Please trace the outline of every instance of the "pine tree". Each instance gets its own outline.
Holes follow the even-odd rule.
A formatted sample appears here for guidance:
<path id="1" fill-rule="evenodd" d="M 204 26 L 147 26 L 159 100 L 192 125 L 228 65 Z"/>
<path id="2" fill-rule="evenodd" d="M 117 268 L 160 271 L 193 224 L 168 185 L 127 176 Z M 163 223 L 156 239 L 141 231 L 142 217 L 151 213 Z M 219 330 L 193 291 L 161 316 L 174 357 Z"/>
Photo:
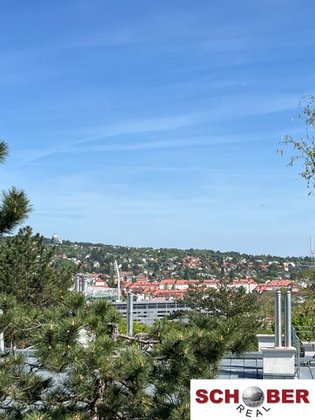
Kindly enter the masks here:
<path id="1" fill-rule="evenodd" d="M 31 227 L 21 228 L 16 236 L 8 237 L 0 249 L 0 307 L 4 313 L 1 319 L 1 330 L 4 334 L 6 344 L 22 347 L 29 345 L 29 341 L 35 330 L 40 328 L 48 310 L 53 310 L 64 301 L 72 282 L 72 274 L 70 270 L 57 270 L 54 266 L 54 249 L 46 250 L 41 235 L 32 235 Z"/>
<path id="2" fill-rule="evenodd" d="M 44 307 L 51 306 L 59 302 L 63 295 L 69 288 L 72 284 L 71 269 L 56 269 L 54 259 L 55 249 L 45 247 L 44 242 L 44 238 L 38 234 L 33 235 L 31 227 L 26 227 L 20 229 L 17 235 L 8 238 L 0 250 L 0 293 L 4 293 L 8 296 L 14 296 L 19 303 L 36 305 L 36 307 Z"/>
<path id="3" fill-rule="evenodd" d="M 15 187 L 11 187 L 8 191 L 4 191 L 1 198 L 0 205 L 0 234 L 7 234 L 12 232 L 16 226 L 20 224 L 25 221 L 29 214 L 31 210 L 31 206 L 29 200 L 26 195 L 24 191 L 20 190 Z M 4 141 L 0 141 L 0 163 L 3 163 L 8 155 L 8 146 Z"/>
<path id="4" fill-rule="evenodd" d="M 235 288 L 231 280 L 224 278 L 219 283 L 217 288 L 196 287 L 191 289 L 186 298 L 186 302 L 193 309 L 188 314 L 189 321 L 192 325 L 196 325 L 204 329 L 216 330 L 221 332 L 226 347 L 226 351 L 230 351 L 234 353 L 240 353 L 248 349 L 252 344 L 256 343 L 256 334 L 258 330 L 262 328 L 263 320 L 258 310 L 258 300 L 256 295 L 251 293 L 246 293 L 243 287 Z"/>

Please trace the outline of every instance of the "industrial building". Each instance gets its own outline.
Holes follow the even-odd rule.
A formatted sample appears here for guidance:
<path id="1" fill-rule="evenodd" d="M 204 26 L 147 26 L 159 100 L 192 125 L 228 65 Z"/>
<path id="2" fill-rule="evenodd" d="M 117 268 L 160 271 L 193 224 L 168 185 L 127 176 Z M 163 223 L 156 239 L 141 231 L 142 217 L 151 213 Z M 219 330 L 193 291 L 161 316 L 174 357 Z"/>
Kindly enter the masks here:
<path id="1" fill-rule="evenodd" d="M 133 320 L 149 325 L 153 325 L 154 321 L 158 320 L 179 310 L 191 310 L 186 304 L 172 300 L 145 300 L 143 301 L 137 301 L 133 303 Z M 113 302 L 113 304 L 116 308 L 123 316 L 127 317 L 127 301 L 122 302 Z"/>

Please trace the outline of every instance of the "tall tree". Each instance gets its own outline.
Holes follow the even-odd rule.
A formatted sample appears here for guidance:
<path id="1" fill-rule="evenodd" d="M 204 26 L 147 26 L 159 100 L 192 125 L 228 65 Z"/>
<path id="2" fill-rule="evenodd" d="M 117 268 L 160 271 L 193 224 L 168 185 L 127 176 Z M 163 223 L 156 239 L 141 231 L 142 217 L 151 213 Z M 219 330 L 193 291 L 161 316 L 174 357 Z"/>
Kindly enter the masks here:
<path id="1" fill-rule="evenodd" d="M 18 303 L 35 305 L 38 307 L 46 307 L 56 305 L 72 284 L 72 269 L 56 269 L 55 250 L 53 247 L 47 248 L 44 244 L 44 238 L 38 234 L 34 235 L 31 228 L 29 226 L 20 229 L 17 235 L 7 238 L 0 250 L 0 292 L 8 296 L 14 296 Z"/>
<path id="2" fill-rule="evenodd" d="M 13 187 L 8 190 L 3 192 L 0 203 L 0 234 L 6 234 L 12 232 L 16 226 L 22 223 L 28 216 L 31 210 L 31 206 L 28 198 L 23 190 L 20 190 L 15 187 Z M 3 163 L 8 155 L 8 147 L 6 142 L 0 140 L 0 163 Z"/>
<path id="3" fill-rule="evenodd" d="M 7 238 L 0 248 L 0 307 L 4 314 L 0 319 L 1 332 L 3 330 L 6 345 L 22 347 L 32 344 L 33 333 L 46 321 L 48 311 L 53 310 L 63 303 L 69 294 L 69 289 L 72 283 L 72 271 L 65 269 L 57 269 L 55 265 L 53 248 L 47 249 L 43 243 L 43 238 L 39 235 L 33 235 L 30 226 L 19 230 L 17 235 Z"/>
<path id="4" fill-rule="evenodd" d="M 300 102 L 300 106 L 299 119 L 304 123 L 305 132 L 303 136 L 299 138 L 295 138 L 290 135 L 284 136 L 283 144 L 293 147 L 294 153 L 290 161 L 291 166 L 297 161 L 301 161 L 303 166 L 300 175 L 305 179 L 311 194 L 315 192 L 315 137 L 314 133 L 315 125 L 315 96 L 305 96 Z M 299 333 L 300 338 L 309 339 L 314 339 L 315 332 L 314 328 L 315 316 L 314 318 L 315 308 L 315 277 L 314 270 L 311 269 L 301 273 L 300 278 L 308 283 L 308 287 L 307 296 L 303 296 L 306 300 L 296 306 L 293 315 L 293 323 L 297 328 L 301 327 L 312 326 L 309 331 Z"/>
<path id="5" fill-rule="evenodd" d="M 314 134 L 315 124 L 315 96 L 308 96 L 301 99 L 299 106 L 299 118 L 303 124 L 306 133 L 299 138 L 295 138 L 291 135 L 285 135 L 283 138 L 282 144 L 293 147 L 293 154 L 291 157 L 289 164 L 292 165 L 298 161 L 302 161 L 302 170 L 300 174 L 306 181 L 311 194 L 315 188 L 315 138 Z"/>
<path id="6" fill-rule="evenodd" d="M 0 306 L 1 310 L 0 323 L 0 330 L 3 335 L 6 349 L 5 353 L 0 355 L 0 417 L 6 419 L 15 419 L 24 418 L 31 406 L 41 399 L 43 393 L 47 392 L 52 383 L 51 378 L 43 378 L 27 363 L 22 355 L 15 351 L 16 347 L 20 349 L 34 345 L 39 335 L 55 314 L 62 307 L 67 307 L 69 311 L 74 310 L 75 302 L 69 303 L 69 287 L 71 283 L 71 274 L 54 269 L 54 261 L 52 251 L 46 249 L 43 245 L 43 238 L 38 235 L 33 235 L 29 227 L 20 230 L 16 236 L 7 238 L 0 248 Z"/>
<path id="7" fill-rule="evenodd" d="M 186 298 L 186 302 L 192 308 L 187 314 L 183 314 L 184 317 L 188 317 L 189 324 L 198 326 L 203 329 L 219 331 L 224 341 L 225 351 L 240 353 L 256 342 L 256 334 L 263 324 L 263 320 L 258 312 L 258 300 L 255 294 L 247 293 L 243 287 L 236 288 L 230 279 L 226 278 L 220 280 L 216 288 L 201 286 L 191 288 Z"/>

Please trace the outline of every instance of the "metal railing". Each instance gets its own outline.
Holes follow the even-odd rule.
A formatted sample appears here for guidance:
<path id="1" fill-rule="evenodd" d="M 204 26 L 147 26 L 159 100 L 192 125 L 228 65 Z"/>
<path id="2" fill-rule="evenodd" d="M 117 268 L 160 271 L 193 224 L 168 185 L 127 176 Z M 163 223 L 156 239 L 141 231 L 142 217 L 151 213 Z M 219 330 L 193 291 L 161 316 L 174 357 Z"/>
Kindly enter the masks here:
<path id="1" fill-rule="evenodd" d="M 315 339 L 315 326 L 313 325 L 308 325 L 306 326 L 295 326 L 295 329 L 300 338 L 306 341 L 314 341 Z"/>
<path id="2" fill-rule="evenodd" d="M 301 342 L 297 334 L 297 332 L 295 328 L 293 327 L 291 328 L 292 334 L 292 346 L 296 348 L 295 361 L 295 376 L 298 378 L 300 378 L 300 368 L 301 348 Z"/>

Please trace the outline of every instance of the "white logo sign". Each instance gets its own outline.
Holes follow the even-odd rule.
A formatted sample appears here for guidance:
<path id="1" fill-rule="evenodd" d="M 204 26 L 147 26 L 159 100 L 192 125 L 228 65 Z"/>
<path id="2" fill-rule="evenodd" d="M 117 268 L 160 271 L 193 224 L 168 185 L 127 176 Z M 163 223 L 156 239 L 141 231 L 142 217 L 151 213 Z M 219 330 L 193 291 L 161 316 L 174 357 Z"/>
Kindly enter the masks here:
<path id="1" fill-rule="evenodd" d="M 245 420 L 249 419 L 274 420 L 295 420 L 302 417 L 306 419 L 314 418 L 315 408 L 315 380 L 309 380 L 195 380 L 191 380 L 191 420 L 209 420 L 210 418 L 216 420 Z"/>

